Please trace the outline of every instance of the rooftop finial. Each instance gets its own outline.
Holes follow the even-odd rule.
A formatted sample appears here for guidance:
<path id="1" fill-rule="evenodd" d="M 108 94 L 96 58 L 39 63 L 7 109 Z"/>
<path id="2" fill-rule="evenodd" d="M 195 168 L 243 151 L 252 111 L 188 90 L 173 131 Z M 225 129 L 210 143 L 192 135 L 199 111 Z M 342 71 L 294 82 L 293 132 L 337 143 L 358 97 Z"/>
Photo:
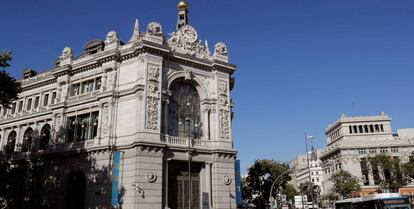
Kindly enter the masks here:
<path id="1" fill-rule="evenodd" d="M 178 30 L 181 26 L 189 24 L 188 23 L 188 15 L 187 17 L 188 11 L 188 5 L 186 1 L 183 0 L 179 2 L 177 6 L 178 12 L 178 16 L 177 25 L 176 29 Z"/>
<path id="2" fill-rule="evenodd" d="M 133 33 L 129 41 L 129 42 L 136 41 L 138 40 L 140 35 L 139 26 L 138 19 L 136 19 L 135 22 L 134 26 Z"/>

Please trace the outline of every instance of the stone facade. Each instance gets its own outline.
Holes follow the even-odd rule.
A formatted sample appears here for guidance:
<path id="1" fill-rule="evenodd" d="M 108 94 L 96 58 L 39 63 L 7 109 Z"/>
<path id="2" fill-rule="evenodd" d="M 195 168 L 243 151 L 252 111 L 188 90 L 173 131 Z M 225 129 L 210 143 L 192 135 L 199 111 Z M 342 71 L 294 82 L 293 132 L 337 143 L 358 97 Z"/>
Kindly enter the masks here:
<path id="1" fill-rule="evenodd" d="M 332 186 L 332 182 L 328 181 L 331 175 L 341 169 L 349 172 L 358 178 L 363 189 L 375 191 L 378 186 L 374 180 L 372 168 L 367 173 L 363 175 L 361 162 L 371 157 L 381 154 L 399 158 L 403 162 L 408 161 L 409 156 L 414 150 L 414 129 L 398 129 L 396 134 L 392 132 L 391 123 L 391 119 L 386 114 L 382 113 L 377 116 L 370 116 L 348 117 L 343 115 L 333 124 L 329 125 L 325 133 L 327 137 L 327 145 L 323 153 L 320 157 L 324 174 L 323 186 L 325 191 L 329 191 Z"/>
<path id="2" fill-rule="evenodd" d="M 9 171 L 21 172 L 20 183 L 14 185 L 22 195 L 12 196 L 16 208 L 111 208 L 113 170 L 116 165 L 119 169 L 118 198 L 119 206 L 125 209 L 140 208 L 185 208 L 191 195 L 192 208 L 235 208 L 234 164 L 237 152 L 233 148 L 231 128 L 231 117 L 232 113 L 230 92 L 233 86 L 232 75 L 237 66 L 228 63 L 227 48 L 224 43 L 217 43 L 212 55 L 206 40 L 202 45 L 194 28 L 188 24 L 186 3 L 180 1 L 177 30 L 167 37 L 159 23 L 153 22 L 142 33 L 137 20 L 131 37 L 127 43 L 122 42 L 115 31 L 110 31 L 104 40 L 94 40 L 85 44 L 85 53 L 75 58 L 71 48 L 65 46 L 53 69 L 21 80 L 23 91 L 9 109 L 2 106 L 0 113 L 0 165 Z M 122 153 L 119 165 L 113 164 L 113 155 L 115 151 Z M 193 99 L 189 107 L 179 105 L 184 99 Z M 186 92 L 180 93 L 185 88 L 194 89 L 192 97 L 187 96 Z"/>
<path id="3" fill-rule="evenodd" d="M 309 161 L 309 170 L 307 163 L 307 158 L 306 154 L 296 156 L 296 157 L 289 162 L 289 167 L 295 171 L 291 173 L 291 179 L 292 177 L 291 183 L 298 192 L 300 188 L 300 185 L 309 182 L 309 174 L 311 181 L 314 185 L 318 185 L 321 189 L 321 192 L 323 192 L 322 181 L 323 183 L 323 171 L 321 165 L 322 163 L 319 158 L 323 150 L 313 150 L 308 153 Z"/>

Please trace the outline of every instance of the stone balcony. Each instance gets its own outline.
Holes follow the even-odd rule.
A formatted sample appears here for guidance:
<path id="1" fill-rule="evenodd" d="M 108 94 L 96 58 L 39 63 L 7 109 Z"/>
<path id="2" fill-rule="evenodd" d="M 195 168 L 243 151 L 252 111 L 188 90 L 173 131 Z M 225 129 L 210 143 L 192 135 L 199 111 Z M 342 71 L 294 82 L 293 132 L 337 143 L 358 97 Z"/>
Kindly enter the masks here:
<path id="1" fill-rule="evenodd" d="M 209 140 L 197 139 L 185 137 L 172 136 L 168 135 L 163 135 L 162 137 L 162 141 L 166 143 L 169 146 L 176 147 L 180 147 L 185 148 L 183 147 L 200 148 L 205 148 L 210 147 L 210 142 Z"/>

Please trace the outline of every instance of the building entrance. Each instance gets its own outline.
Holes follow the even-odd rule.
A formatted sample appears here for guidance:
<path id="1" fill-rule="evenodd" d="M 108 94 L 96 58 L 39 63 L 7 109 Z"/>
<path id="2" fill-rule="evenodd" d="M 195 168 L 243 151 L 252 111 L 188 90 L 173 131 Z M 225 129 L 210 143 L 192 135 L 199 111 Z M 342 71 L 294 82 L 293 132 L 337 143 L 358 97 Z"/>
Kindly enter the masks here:
<path id="1" fill-rule="evenodd" d="M 168 196 L 168 204 L 171 209 L 200 209 L 200 179 L 201 163 L 191 163 L 191 178 L 189 178 L 188 168 L 188 162 L 173 162 L 175 161 L 169 163 L 169 169 Z"/>

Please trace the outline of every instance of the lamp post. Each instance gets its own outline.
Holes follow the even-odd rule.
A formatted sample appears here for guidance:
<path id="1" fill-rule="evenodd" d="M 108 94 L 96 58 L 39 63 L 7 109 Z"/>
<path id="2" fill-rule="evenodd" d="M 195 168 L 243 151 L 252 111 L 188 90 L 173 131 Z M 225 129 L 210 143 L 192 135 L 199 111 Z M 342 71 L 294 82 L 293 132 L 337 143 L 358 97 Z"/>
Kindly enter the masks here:
<path id="1" fill-rule="evenodd" d="M 301 171 L 306 169 L 307 168 L 304 168 L 300 169 L 288 169 L 287 171 L 283 172 L 277 176 L 275 180 L 273 182 L 270 189 L 269 200 L 270 205 L 272 206 L 272 198 L 273 188 L 276 183 L 281 177 L 291 172 L 297 171 Z"/>
<path id="2" fill-rule="evenodd" d="M 187 124 L 188 123 L 187 129 L 188 147 L 187 145 L 188 163 L 188 181 L 189 187 L 188 194 L 189 200 L 188 204 L 188 208 L 191 209 L 192 204 L 192 195 L 191 174 L 191 170 L 192 150 L 191 151 L 192 144 L 192 140 L 198 127 L 198 125 L 195 121 L 195 115 L 196 113 L 194 104 L 190 102 L 190 98 L 186 104 L 185 114 L 186 116 L 185 120 Z"/>

